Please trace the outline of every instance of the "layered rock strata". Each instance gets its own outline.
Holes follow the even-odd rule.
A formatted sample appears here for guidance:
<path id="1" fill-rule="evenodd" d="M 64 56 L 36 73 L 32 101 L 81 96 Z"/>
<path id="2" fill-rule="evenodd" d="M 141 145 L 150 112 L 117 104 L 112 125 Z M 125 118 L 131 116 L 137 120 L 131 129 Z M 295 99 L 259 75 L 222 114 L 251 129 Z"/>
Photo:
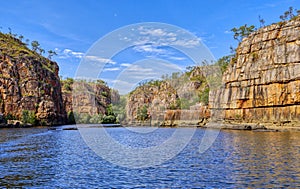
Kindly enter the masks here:
<path id="1" fill-rule="evenodd" d="M 214 112 L 213 117 L 215 121 L 222 121 L 228 123 L 248 123 L 265 125 L 269 127 L 273 126 L 300 127 L 300 18 L 299 16 L 288 22 L 282 22 L 262 28 L 250 35 L 241 42 L 236 51 L 236 56 L 232 61 L 227 70 L 223 76 L 223 87 L 211 95 L 211 108 Z"/>

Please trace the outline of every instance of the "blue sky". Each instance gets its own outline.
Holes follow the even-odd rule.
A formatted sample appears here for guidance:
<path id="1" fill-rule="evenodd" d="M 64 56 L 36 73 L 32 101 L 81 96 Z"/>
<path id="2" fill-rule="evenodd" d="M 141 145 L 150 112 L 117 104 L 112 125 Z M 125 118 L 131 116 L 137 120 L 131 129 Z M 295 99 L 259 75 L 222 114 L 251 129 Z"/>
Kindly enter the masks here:
<path id="1" fill-rule="evenodd" d="M 144 22 L 160 22 L 174 25 L 187 30 L 197 36 L 209 49 L 215 58 L 219 58 L 230 53 L 229 47 L 238 45 L 233 39 L 230 29 L 245 24 L 250 24 L 259 25 L 258 14 L 269 24 L 279 21 L 279 16 L 291 6 L 300 10 L 300 0 L 294 0 L 217 0 L 213 1 L 191 0 L 94 0 L 79 1 L 63 0 L 42 1 L 38 0 L 16 0 L 6 1 L 2 0 L 0 8 L 0 23 L 1 31 L 8 32 L 7 28 L 11 28 L 13 33 L 21 34 L 31 40 L 37 40 L 46 51 L 52 49 L 57 51 L 58 55 L 54 59 L 60 65 L 60 74 L 64 77 L 73 77 L 81 59 L 96 41 L 105 35 L 121 27 L 132 24 Z M 106 76 L 109 80 L 109 75 L 118 70 L 117 65 L 120 67 L 127 67 L 130 60 L 124 60 L 119 56 L 115 60 L 111 60 L 114 66 L 108 66 Z"/>

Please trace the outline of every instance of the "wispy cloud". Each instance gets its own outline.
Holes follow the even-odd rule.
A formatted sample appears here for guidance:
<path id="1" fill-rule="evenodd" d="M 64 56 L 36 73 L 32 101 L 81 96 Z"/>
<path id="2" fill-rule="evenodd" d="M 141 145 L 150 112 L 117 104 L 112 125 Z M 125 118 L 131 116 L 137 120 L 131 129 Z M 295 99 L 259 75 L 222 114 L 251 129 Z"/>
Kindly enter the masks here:
<path id="1" fill-rule="evenodd" d="M 182 57 L 170 56 L 169 59 L 174 60 L 181 61 L 182 60 L 186 60 L 186 58 L 184 57 Z"/>
<path id="2" fill-rule="evenodd" d="M 127 38 L 122 37 L 119 39 L 133 44 L 133 49 L 137 52 L 141 53 L 145 53 L 150 57 L 163 55 L 165 57 L 169 57 L 173 56 L 176 57 L 174 51 L 173 52 L 167 47 L 178 48 L 193 48 L 197 46 L 201 45 L 201 38 L 189 35 L 186 31 L 176 30 L 172 27 L 168 28 L 161 27 L 153 26 L 140 26 L 134 29 L 134 34 L 130 37 L 125 37 Z M 173 60 L 183 60 L 183 58 L 179 59 L 173 58 Z"/>
<path id="3" fill-rule="evenodd" d="M 146 29 L 143 27 L 139 27 L 140 33 L 140 34 L 145 35 L 149 35 L 161 37 L 176 37 L 176 34 L 172 32 L 167 32 L 160 28 L 156 29 Z"/>
<path id="4" fill-rule="evenodd" d="M 84 53 L 82 52 L 74 51 L 70 49 L 66 49 L 62 50 L 58 48 L 55 48 L 55 52 L 58 54 L 58 58 L 63 59 L 74 58 L 81 59 L 84 55 Z"/>
<path id="5" fill-rule="evenodd" d="M 148 74 L 148 73 L 152 74 L 153 70 L 152 68 L 143 67 L 138 65 L 133 65 L 129 66 L 126 70 L 128 72 L 134 72 L 139 75 L 142 74 L 142 75 L 144 74 Z"/>
<path id="6" fill-rule="evenodd" d="M 103 69 L 104 73 L 106 71 L 119 71 L 120 69 L 120 67 L 114 67 L 110 68 L 105 68 Z"/>
<path id="7" fill-rule="evenodd" d="M 164 54 L 169 53 L 166 50 L 153 45 L 149 45 L 150 44 L 146 45 L 139 45 L 134 47 L 133 49 L 138 52 L 154 53 L 157 54 Z"/>
<path id="8" fill-rule="evenodd" d="M 128 67 L 132 64 L 128 63 L 121 63 L 120 66 L 124 67 Z"/>
<path id="9" fill-rule="evenodd" d="M 155 45 L 156 46 L 171 46 L 175 45 L 176 46 L 180 46 L 188 48 L 191 48 L 195 46 L 200 44 L 201 39 L 199 38 L 187 36 L 186 34 L 181 31 L 175 31 L 177 32 L 171 31 L 167 31 L 166 29 L 160 28 L 142 27 L 142 26 L 138 28 L 139 33 L 139 37 L 136 42 L 136 45 L 151 44 Z"/>
<path id="10" fill-rule="evenodd" d="M 116 62 L 110 59 L 96 56 L 85 56 L 85 58 L 84 56 L 85 60 L 95 61 L 96 62 L 108 64 L 112 64 L 112 65 L 116 64 Z"/>

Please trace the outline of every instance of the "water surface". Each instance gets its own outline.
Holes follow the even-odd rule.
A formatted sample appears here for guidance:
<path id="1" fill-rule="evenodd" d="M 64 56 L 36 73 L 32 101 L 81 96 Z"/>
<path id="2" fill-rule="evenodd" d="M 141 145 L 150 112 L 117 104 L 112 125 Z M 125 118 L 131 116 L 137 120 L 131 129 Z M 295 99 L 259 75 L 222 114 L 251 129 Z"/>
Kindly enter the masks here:
<path id="1" fill-rule="evenodd" d="M 300 187 L 300 132 L 265 132 L 243 131 L 221 131 L 213 146 L 203 153 L 199 153 L 199 145 L 205 130 L 197 129 L 191 141 L 182 152 L 172 159 L 154 167 L 138 169 L 131 169 L 118 166 L 110 163 L 98 156 L 86 145 L 79 132 L 75 130 L 49 130 L 42 128 L 29 128 L 25 129 L 0 129 L 0 187 L 50 188 L 100 188 L 110 187 L 135 188 L 147 187 L 156 188 L 201 188 L 205 187 L 228 188 L 239 188 L 243 187 L 260 188 L 288 187 L 295 188 Z M 163 128 L 152 133 L 145 134 L 132 132 L 124 128 L 107 128 L 108 133 L 122 144 L 135 147 L 146 147 L 158 145 L 172 135 L 174 128 Z"/>

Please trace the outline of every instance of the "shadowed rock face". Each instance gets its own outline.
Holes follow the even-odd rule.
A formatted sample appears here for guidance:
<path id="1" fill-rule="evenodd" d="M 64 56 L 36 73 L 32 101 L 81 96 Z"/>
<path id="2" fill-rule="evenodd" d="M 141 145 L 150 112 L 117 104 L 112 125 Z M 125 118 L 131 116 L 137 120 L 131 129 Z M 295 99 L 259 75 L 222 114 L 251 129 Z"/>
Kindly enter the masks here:
<path id="1" fill-rule="evenodd" d="M 67 106 L 66 107 L 69 111 L 73 111 L 77 113 L 85 113 L 91 115 L 99 114 L 103 114 L 103 115 L 107 113 L 107 108 L 111 103 L 111 96 L 112 96 L 110 88 L 105 84 L 103 83 L 90 83 L 82 81 L 78 81 L 73 84 L 72 89 L 73 87 L 72 95 L 66 96 L 68 95 L 64 93 L 65 101 L 71 101 L 71 107 Z"/>
<path id="2" fill-rule="evenodd" d="M 44 124 L 48 125 L 61 124 L 65 123 L 66 113 L 62 101 L 60 81 L 58 75 L 58 67 L 56 63 L 43 57 L 27 48 L 23 43 L 16 39 L 3 34 L 1 34 L 0 39 L 0 112 L 6 115 L 10 114 L 19 119 L 22 117 L 22 112 L 25 110 L 31 111 L 35 113 L 37 120 Z"/>
<path id="3" fill-rule="evenodd" d="M 249 36 L 242 41 L 237 49 L 236 59 L 232 61 L 227 70 L 223 76 L 223 88 L 219 90 L 214 94 L 214 98 L 211 104 L 211 109 L 221 108 L 221 110 L 216 112 L 215 116 L 228 122 L 262 123 L 266 125 L 276 125 L 299 126 L 300 120 L 300 16 L 290 21 L 283 23 L 274 24 L 260 29 Z"/>

